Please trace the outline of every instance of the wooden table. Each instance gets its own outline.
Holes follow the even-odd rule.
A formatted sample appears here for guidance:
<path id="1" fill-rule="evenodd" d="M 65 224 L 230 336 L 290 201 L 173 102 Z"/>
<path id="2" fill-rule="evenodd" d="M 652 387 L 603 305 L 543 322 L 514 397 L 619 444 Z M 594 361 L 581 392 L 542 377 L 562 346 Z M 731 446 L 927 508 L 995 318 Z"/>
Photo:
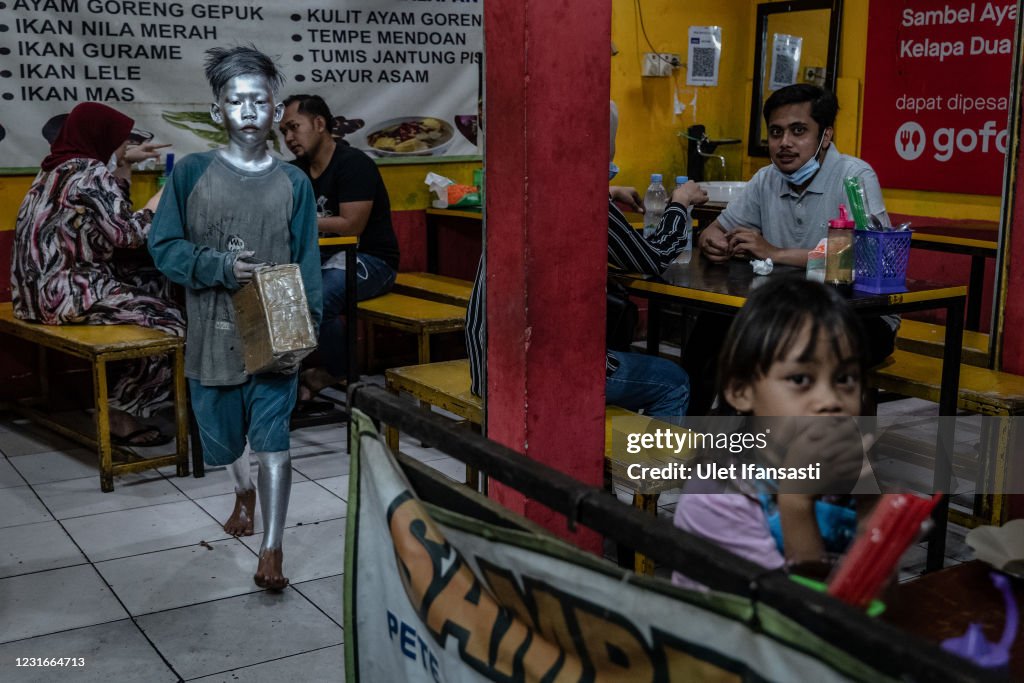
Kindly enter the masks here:
<path id="1" fill-rule="evenodd" d="M 803 269 L 777 265 L 772 275 L 755 277 L 749 263 L 737 259 L 720 265 L 708 261 L 699 250 L 694 250 L 689 264 L 674 263 L 659 277 L 628 275 L 620 276 L 631 293 L 649 299 L 647 353 L 657 354 L 660 347 L 660 307 L 666 303 L 678 303 L 687 309 L 734 315 L 744 304 L 749 293 L 765 278 L 801 274 Z M 856 291 L 848 300 L 859 315 L 867 317 L 943 308 L 947 315 L 943 354 L 939 407 L 941 416 L 956 416 L 959 385 L 966 286 L 937 286 L 909 281 L 906 293 L 874 294 Z M 939 425 L 933 486 L 935 491 L 950 491 L 952 447 L 955 426 L 953 420 L 942 420 Z M 928 566 L 929 570 L 941 568 L 944 557 L 948 497 L 944 496 L 933 515 L 937 527 L 928 547 Z"/>
<path id="2" fill-rule="evenodd" d="M 912 247 L 947 253 L 970 255 L 971 265 L 968 286 L 968 297 L 966 311 L 965 328 L 977 331 L 980 327 L 982 297 L 984 286 L 985 259 L 997 257 L 998 245 L 997 241 L 958 236 L 951 229 L 923 227 L 915 228 L 912 237 Z"/>
<path id="3" fill-rule="evenodd" d="M 450 223 L 458 222 L 464 226 L 468 224 L 474 231 L 480 231 L 482 224 L 483 212 L 481 208 L 447 209 L 428 208 L 425 213 L 426 233 L 427 273 L 439 274 L 439 224 L 447 219 L 457 219 L 453 221 L 446 221 Z M 472 258 L 473 264 L 472 269 L 475 273 L 478 254 L 473 254 Z M 457 276 L 463 279 L 472 279 L 472 276 L 465 277 L 466 273 L 458 273 Z"/>
<path id="4" fill-rule="evenodd" d="M 1004 600 L 1001 592 L 992 584 L 989 575 L 992 570 L 988 565 L 975 560 L 925 575 L 896 587 L 886 597 L 887 609 L 880 619 L 938 644 L 947 638 L 962 636 L 971 621 L 981 623 L 987 639 L 995 642 L 1001 637 L 1005 616 Z M 1011 648 L 1011 675 L 1005 680 L 1024 680 L 1024 637 L 1019 634 Z M 1011 579 L 1011 586 L 1019 606 L 1024 607 L 1024 581 Z"/>
<path id="5" fill-rule="evenodd" d="M 931 219 L 899 214 L 889 214 L 894 226 L 907 220 L 912 222 L 912 248 L 971 256 L 965 326 L 967 330 L 980 330 L 981 307 L 984 287 L 985 259 L 997 257 L 998 251 L 998 241 L 989 238 L 998 228 L 998 224 L 990 221 Z M 727 203 L 717 202 L 709 202 L 693 207 L 692 212 L 695 223 L 694 234 L 699 235 L 700 231 L 712 223 L 725 208 Z"/>

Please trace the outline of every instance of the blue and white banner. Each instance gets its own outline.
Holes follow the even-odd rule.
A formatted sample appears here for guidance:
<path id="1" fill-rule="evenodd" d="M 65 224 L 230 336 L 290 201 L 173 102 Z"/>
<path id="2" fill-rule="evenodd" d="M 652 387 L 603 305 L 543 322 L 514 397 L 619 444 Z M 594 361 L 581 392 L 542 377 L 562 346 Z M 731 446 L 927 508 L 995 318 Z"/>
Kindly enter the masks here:
<path id="1" fill-rule="evenodd" d="M 842 653 L 773 610 L 757 610 L 749 600 L 729 595 L 686 592 L 660 579 L 637 577 L 545 534 L 498 527 L 421 502 L 367 417 L 356 409 L 346 545 L 346 679 L 368 682 L 584 681 L 795 681 L 883 680 L 884 676 Z"/>

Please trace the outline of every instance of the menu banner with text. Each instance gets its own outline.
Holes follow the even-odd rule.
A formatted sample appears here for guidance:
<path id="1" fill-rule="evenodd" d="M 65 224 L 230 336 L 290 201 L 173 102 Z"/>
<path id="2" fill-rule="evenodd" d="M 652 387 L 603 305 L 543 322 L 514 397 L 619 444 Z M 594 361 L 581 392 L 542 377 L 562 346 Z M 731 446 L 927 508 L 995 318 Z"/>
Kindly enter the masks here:
<path id="1" fill-rule="evenodd" d="M 483 36 L 481 0 L 328 0 L 273 3 L 262 0 L 235 0 L 226 3 L 149 0 L 8 0 L 0 4 L 0 169 L 37 168 L 64 116 L 79 102 L 103 102 L 136 119 L 136 128 L 153 134 L 155 142 L 170 142 L 178 156 L 225 144 L 227 135 L 208 116 L 213 97 L 202 70 L 206 49 L 251 44 L 276 59 L 287 78 L 279 97 L 295 94 L 321 95 L 332 109 L 336 134 L 378 158 L 430 161 L 430 157 L 478 155 L 477 123 Z M 275 133 L 271 145 L 287 159 L 291 156 Z"/>
<path id="2" fill-rule="evenodd" d="M 895 0 L 870 3 L 861 155 L 875 169 L 883 187 L 999 196 L 1001 192 L 1005 153 L 1007 149 L 1016 1 L 974 2 L 963 0 Z"/>

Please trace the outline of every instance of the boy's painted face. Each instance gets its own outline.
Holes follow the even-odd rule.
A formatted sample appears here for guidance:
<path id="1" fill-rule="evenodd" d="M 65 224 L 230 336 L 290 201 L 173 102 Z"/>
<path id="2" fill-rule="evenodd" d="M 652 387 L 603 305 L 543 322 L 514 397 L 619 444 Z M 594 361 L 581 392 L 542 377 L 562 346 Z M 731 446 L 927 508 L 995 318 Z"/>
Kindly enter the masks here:
<path id="1" fill-rule="evenodd" d="M 230 79 L 223 89 L 217 101 L 211 107 L 211 117 L 217 123 L 224 125 L 230 140 L 242 144 L 265 143 L 275 123 L 281 120 L 284 109 L 283 104 L 275 104 L 273 91 L 268 80 L 265 76 L 254 74 L 244 74 Z"/>
<path id="2" fill-rule="evenodd" d="M 858 360 L 852 353 L 848 341 L 844 339 L 839 343 L 840 357 L 836 355 L 830 336 L 825 329 L 819 329 L 814 347 L 808 348 L 811 337 L 812 325 L 806 321 L 786 356 L 773 363 L 765 375 L 757 377 L 745 385 L 734 385 L 725 391 L 725 399 L 739 411 L 757 416 L 858 416 L 861 411 L 861 380 Z"/>

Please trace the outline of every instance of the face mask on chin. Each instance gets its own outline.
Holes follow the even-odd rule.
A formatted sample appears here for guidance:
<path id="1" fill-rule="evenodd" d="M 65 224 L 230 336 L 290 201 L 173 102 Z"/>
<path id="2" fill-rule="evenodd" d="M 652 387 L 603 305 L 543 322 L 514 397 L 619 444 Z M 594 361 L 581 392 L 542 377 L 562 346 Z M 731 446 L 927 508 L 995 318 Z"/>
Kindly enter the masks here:
<path id="1" fill-rule="evenodd" d="M 111 156 L 109 160 L 106 165 L 109 172 L 112 173 L 116 171 L 118 166 L 118 160 L 116 150 Z"/>
<path id="2" fill-rule="evenodd" d="M 778 173 L 788 182 L 793 185 L 801 185 L 808 181 L 820 168 L 820 163 L 818 159 L 824 137 L 823 133 L 815 152 L 809 160 L 795 172 L 788 174 L 780 170 L 773 160 L 773 166 Z"/>
<path id="3" fill-rule="evenodd" d="M 616 164 L 610 162 L 609 167 L 609 181 L 613 179 L 617 174 L 619 170 Z"/>

